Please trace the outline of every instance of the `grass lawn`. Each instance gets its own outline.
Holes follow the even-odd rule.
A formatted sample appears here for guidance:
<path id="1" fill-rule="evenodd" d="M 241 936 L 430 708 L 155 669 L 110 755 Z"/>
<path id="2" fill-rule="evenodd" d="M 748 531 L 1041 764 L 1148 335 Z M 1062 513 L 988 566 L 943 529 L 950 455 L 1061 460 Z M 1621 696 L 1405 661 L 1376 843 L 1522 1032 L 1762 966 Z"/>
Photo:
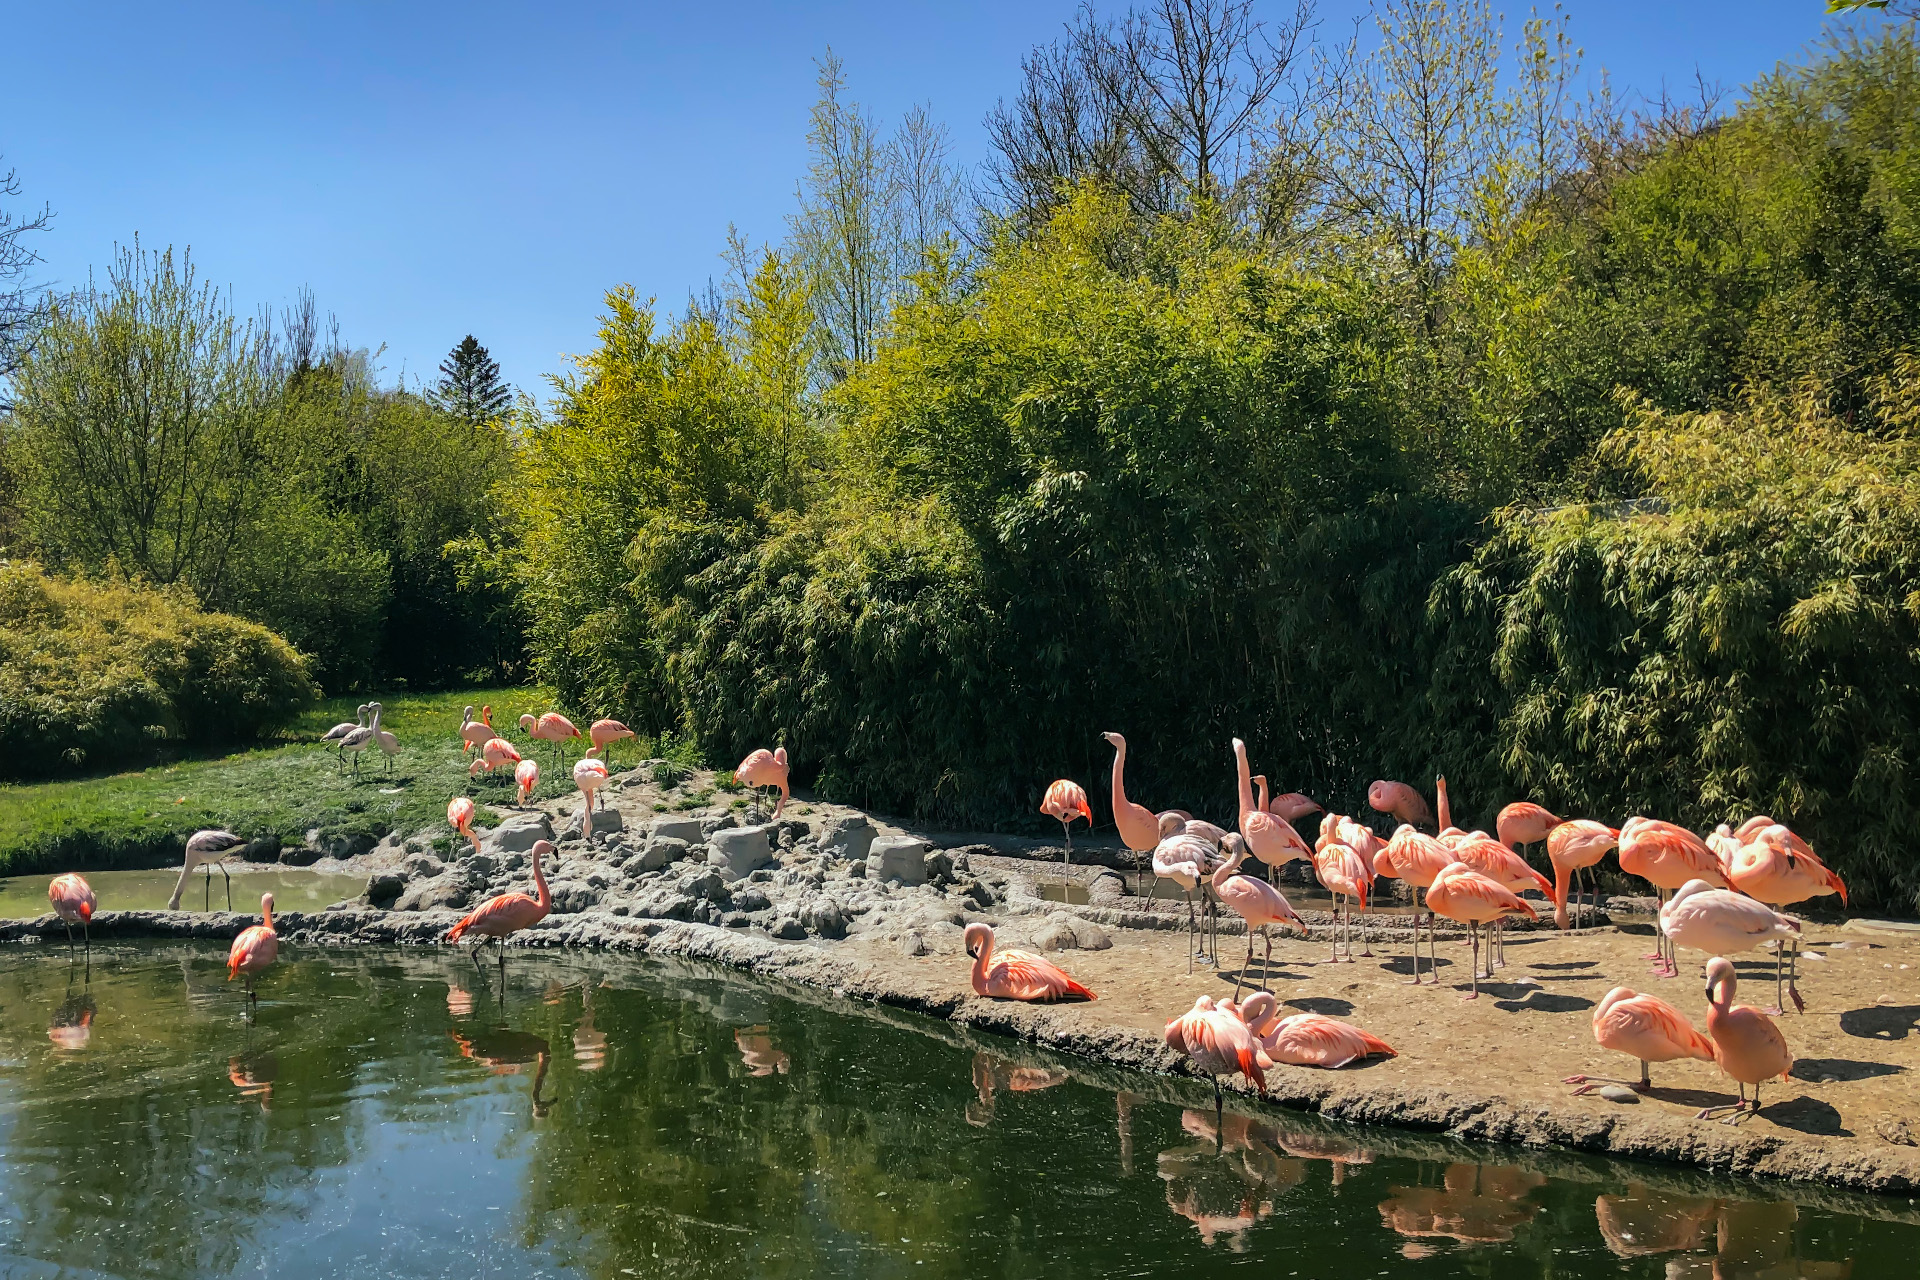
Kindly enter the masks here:
<path id="1" fill-rule="evenodd" d="M 526 755 L 530 744 L 516 722 L 520 714 L 554 709 L 550 691 L 535 685 L 522 687 L 384 696 L 383 727 L 394 733 L 401 745 L 390 775 L 377 748 L 364 752 L 357 777 L 315 740 L 336 722 L 353 720 L 358 697 L 328 700 L 303 717 L 278 743 L 223 758 L 189 760 L 118 775 L 0 786 L 0 875 L 155 864 L 178 856 L 186 836 L 203 827 L 223 826 L 249 837 L 276 835 L 286 844 L 299 844 L 308 830 L 411 833 L 444 822 L 446 803 L 461 792 L 483 801 L 508 801 L 514 788 L 509 770 L 468 779 L 458 731 L 464 706 L 492 704 L 494 726 Z M 570 747 L 566 770 L 547 768 L 549 745 L 538 744 L 544 773 L 536 794 L 549 797 L 574 790 L 570 770 L 581 749 Z M 613 747 L 616 767 L 637 759 L 651 744 L 629 740 Z"/>

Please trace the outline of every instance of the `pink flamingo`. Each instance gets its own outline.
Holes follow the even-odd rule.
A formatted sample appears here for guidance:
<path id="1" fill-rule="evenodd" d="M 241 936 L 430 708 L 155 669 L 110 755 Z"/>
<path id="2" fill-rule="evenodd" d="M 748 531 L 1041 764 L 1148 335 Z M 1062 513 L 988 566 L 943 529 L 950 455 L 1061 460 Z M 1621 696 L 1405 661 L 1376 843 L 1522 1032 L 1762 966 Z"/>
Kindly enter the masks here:
<path id="1" fill-rule="evenodd" d="M 964 935 L 967 954 L 972 957 L 971 984 L 976 994 L 990 998 L 1030 1001 L 1048 1001 L 1071 997 L 1094 1000 L 1095 994 L 1044 958 L 1017 949 L 994 950 L 994 933 L 991 926 L 977 922 L 967 926 Z"/>
<path id="2" fill-rule="evenodd" d="M 473 716 L 474 707 L 470 705 L 465 708 L 460 733 L 463 743 L 463 757 L 482 747 L 497 735 L 491 723 L 491 705 L 482 706 L 482 717 L 477 721 Z"/>
<path id="3" fill-rule="evenodd" d="M 1391 815 L 1399 823 L 1417 827 L 1432 820 L 1432 813 L 1424 797 L 1414 788 L 1404 783 L 1388 780 L 1376 780 L 1369 785 L 1368 803 L 1375 811 Z"/>
<path id="4" fill-rule="evenodd" d="M 519 764 L 522 758 L 516 748 L 506 739 L 495 737 L 487 741 L 469 767 L 469 777 L 483 771 L 490 772 L 495 768 Z"/>
<path id="5" fill-rule="evenodd" d="M 590 749 L 589 754 L 576 763 L 572 772 L 575 783 L 586 799 L 582 813 L 582 835 L 591 844 L 594 834 L 593 815 L 597 791 L 608 783 L 609 773 L 604 761 L 593 756 Z"/>
<path id="6" fill-rule="evenodd" d="M 1091 830 L 1092 818 L 1088 796 L 1079 784 L 1067 779 L 1058 779 L 1048 786 L 1040 806 L 1040 812 L 1061 821 L 1065 838 L 1065 851 L 1063 857 L 1063 875 L 1071 860 L 1071 837 L 1070 824 L 1076 817 L 1085 819 Z"/>
<path id="7" fill-rule="evenodd" d="M 1196 957 L 1193 939 L 1199 938 L 1199 960 L 1209 962 L 1204 929 L 1195 917 L 1193 891 L 1205 882 L 1215 846 L 1204 838 L 1187 830 L 1188 825 L 1174 810 L 1160 814 L 1160 838 L 1152 858 L 1152 866 L 1157 879 L 1168 879 L 1182 887 L 1189 909 L 1190 973 Z"/>
<path id="8" fill-rule="evenodd" d="M 1477 982 L 1479 975 L 1479 925 L 1500 920 L 1510 915 L 1524 915 L 1531 919 L 1538 919 L 1534 909 L 1499 881 L 1475 870 L 1463 862 L 1454 862 L 1442 870 L 1429 888 L 1426 897 L 1429 909 L 1452 920 L 1467 924 L 1472 948 L 1472 992 L 1463 999 L 1478 999 Z"/>
<path id="9" fill-rule="evenodd" d="M 600 752 L 601 758 L 605 759 L 609 757 L 608 748 L 615 742 L 636 737 L 636 733 L 618 719 L 602 718 L 592 722 L 587 733 L 592 746 Z"/>
<path id="10" fill-rule="evenodd" d="M 1754 948 L 1771 939 L 1791 939 L 1800 933 L 1799 923 L 1752 898 L 1730 890 L 1714 888 L 1702 880 L 1692 880 L 1678 890 L 1673 898 L 1659 908 L 1660 929 L 1675 952 L 1681 946 L 1723 956 Z M 1673 968 L 1663 976 L 1678 976 L 1677 960 Z"/>
<path id="11" fill-rule="evenodd" d="M 524 759 L 516 765 L 514 775 L 517 792 L 517 806 L 523 806 L 527 804 L 539 782 L 540 772 L 538 763 L 531 759 Z"/>
<path id="12" fill-rule="evenodd" d="M 1651 1087 L 1649 1063 L 1687 1059 L 1714 1061 L 1713 1043 L 1698 1031 L 1678 1009 L 1654 996 L 1636 993 L 1625 987 L 1615 987 L 1606 994 L 1592 1015 L 1593 1036 L 1602 1048 L 1639 1059 L 1642 1070 L 1635 1091 L 1644 1091 Z M 1563 1083 L 1578 1084 L 1575 1094 L 1587 1094 L 1604 1082 L 1584 1074 L 1564 1078 Z"/>
<path id="13" fill-rule="evenodd" d="M 1507 804 L 1496 817 L 1496 834 L 1499 842 L 1515 850 L 1545 840 L 1553 828 L 1559 825 L 1561 820 L 1539 805 L 1524 801 Z"/>
<path id="14" fill-rule="evenodd" d="M 468 933 L 473 933 L 481 940 L 469 951 L 478 971 L 477 951 L 490 940 L 500 946 L 499 964 L 504 977 L 504 939 L 514 933 L 530 927 L 546 917 L 551 910 L 552 898 L 542 870 L 542 857 L 555 853 L 555 846 L 547 840 L 537 840 L 531 850 L 532 874 L 538 897 L 532 897 L 522 892 L 508 892 L 490 898 L 454 925 L 447 934 L 447 943 L 455 944 Z"/>
<path id="15" fill-rule="evenodd" d="M 1397 1057 L 1397 1051 L 1381 1038 L 1345 1022 L 1310 1012 L 1281 1017 L 1275 996 L 1262 990 L 1251 995 L 1239 1011 L 1254 1039 L 1257 1048 L 1256 1061 L 1264 1068 L 1285 1064 L 1336 1069 L 1370 1056 Z"/>
<path id="16" fill-rule="evenodd" d="M 1454 854 L 1435 837 L 1426 835 L 1410 824 L 1402 823 L 1375 862 L 1375 872 L 1400 878 L 1421 892 L 1427 891 L 1441 871 L 1456 860 Z M 1434 937 L 1434 914 L 1429 905 L 1426 909 L 1433 983 L 1437 984 L 1437 948 Z M 1414 925 L 1413 985 L 1419 985 L 1419 915 L 1416 910 Z"/>
<path id="17" fill-rule="evenodd" d="M 1582 819 L 1559 823 L 1547 833 L 1548 854 L 1555 871 L 1553 894 L 1556 924 L 1562 931 L 1570 927 L 1567 906 L 1570 886 L 1580 870 L 1597 865 L 1618 842 L 1619 831 L 1596 821 Z M 1590 896 L 1589 911 L 1597 904 L 1597 889 Z"/>
<path id="18" fill-rule="evenodd" d="M 764 748 L 752 750 L 735 769 L 736 780 L 745 785 L 756 788 L 765 787 L 778 788 L 781 797 L 776 803 L 773 816 L 777 819 L 790 796 L 789 767 L 786 749 L 782 746 L 770 751 Z M 756 791 L 755 806 L 757 815 L 760 798 Z"/>
<path id="19" fill-rule="evenodd" d="M 1733 962 L 1718 955 L 1708 962 L 1706 992 L 1709 1002 L 1707 1026 L 1721 1070 L 1736 1081 L 1741 1091 L 1737 1104 L 1704 1108 L 1695 1118 L 1705 1119 L 1720 1111 L 1733 1111 L 1723 1123 L 1732 1124 L 1743 1109 L 1758 1113 L 1760 1084 L 1776 1077 L 1785 1080 L 1794 1062 L 1784 1036 L 1767 1015 L 1750 1006 L 1733 1004 L 1738 986 Z M 1744 1089 L 1750 1083 L 1755 1091 L 1749 1108 Z"/>
<path id="20" fill-rule="evenodd" d="M 1277 795 L 1264 807 L 1290 824 L 1297 822 L 1315 813 L 1322 811 L 1322 806 L 1302 793 L 1292 792 Z"/>
<path id="21" fill-rule="evenodd" d="M 1312 851 L 1287 820 L 1255 805 L 1245 743 L 1237 737 L 1232 740 L 1236 761 L 1238 788 L 1238 828 L 1253 856 L 1269 868 L 1278 867 L 1291 860 L 1310 857 Z"/>
<path id="22" fill-rule="evenodd" d="M 1354 849 L 1334 839 L 1313 856 L 1316 877 L 1334 898 L 1336 914 L 1343 918 L 1345 930 L 1335 930 L 1332 947 L 1332 960 L 1340 963 L 1340 935 L 1344 931 L 1347 936 L 1346 962 L 1354 962 L 1351 946 L 1351 901 L 1357 900 L 1363 912 L 1366 908 L 1371 877 L 1365 861 Z"/>
<path id="23" fill-rule="evenodd" d="M 1525 859 L 1501 842 L 1477 833 L 1455 845 L 1454 854 L 1456 859 L 1494 879 L 1516 893 L 1529 888 L 1537 889 L 1550 898 L 1553 890 L 1552 883 L 1528 864 Z M 1494 963 L 1504 968 L 1504 924 L 1496 921 L 1493 947 L 1498 959 L 1490 958 L 1489 977 Z"/>
<path id="24" fill-rule="evenodd" d="M 1183 1055 L 1214 1081 L 1217 1107 L 1220 1102 L 1220 1077 L 1238 1072 L 1254 1084 L 1262 1097 L 1266 1096 L 1265 1076 L 1255 1056 L 1257 1051 L 1250 1029 L 1237 1012 L 1217 1008 L 1212 998 L 1204 995 L 1197 998 L 1191 1010 L 1167 1022 L 1163 1035 L 1167 1045 Z"/>
<path id="25" fill-rule="evenodd" d="M 1692 880 L 1701 879 L 1716 888 L 1728 887 L 1717 857 L 1696 834 L 1670 823 L 1634 816 L 1619 831 L 1619 864 L 1624 873 L 1646 879 L 1657 888 L 1663 906 L 1669 894 Z M 1656 951 L 1644 958 L 1657 960 L 1656 971 L 1669 976 L 1677 971 L 1677 962 L 1671 954 L 1670 942 L 1662 933 Z"/>
<path id="26" fill-rule="evenodd" d="M 1437 836 L 1444 841 L 1449 832 L 1459 832 L 1452 824 L 1447 784 L 1444 775 L 1438 775 L 1436 779 L 1436 822 Z"/>
<path id="27" fill-rule="evenodd" d="M 53 911 L 65 925 L 71 952 L 71 927 L 75 922 L 82 925 L 88 955 L 90 956 L 90 920 L 97 906 L 97 898 L 87 881 L 79 873 L 66 873 L 53 879 L 49 886 L 48 895 Z"/>
<path id="28" fill-rule="evenodd" d="M 1842 878 L 1824 865 L 1811 849 L 1785 826 L 1766 821 L 1735 851 L 1729 866 L 1729 878 L 1734 888 L 1776 908 L 1837 892 L 1846 905 L 1848 890 Z M 1790 948 L 1784 945 L 1776 951 L 1777 1004 L 1781 1004 L 1782 966 L 1789 949 L 1794 957 L 1793 969 L 1785 979 L 1785 993 L 1791 995 L 1797 1010 L 1804 1012 L 1804 1002 L 1796 988 L 1798 944 L 1797 937 Z"/>
<path id="29" fill-rule="evenodd" d="M 1269 883 L 1237 872 L 1248 853 L 1244 839 L 1236 832 L 1224 837 L 1229 858 L 1212 875 L 1211 882 L 1215 895 L 1247 923 L 1247 957 L 1237 978 L 1234 996 L 1238 997 L 1246 972 L 1251 966 L 1255 929 L 1259 930 L 1265 939 L 1265 957 L 1263 961 L 1263 981 L 1271 970 L 1272 925 L 1289 923 L 1299 928 L 1303 936 L 1307 933 L 1306 925 L 1281 892 Z"/>
<path id="30" fill-rule="evenodd" d="M 1116 827 L 1124 845 L 1136 853 L 1150 853 L 1158 846 L 1160 839 L 1158 815 L 1127 798 L 1124 787 L 1123 776 L 1127 747 L 1125 738 L 1117 732 L 1104 732 L 1101 736 L 1115 748 L 1111 779 L 1111 804 Z M 1136 897 L 1139 896 L 1144 869 L 1136 876 Z"/>
<path id="31" fill-rule="evenodd" d="M 557 712 L 548 712 L 536 717 L 529 713 L 521 716 L 518 723 L 532 740 L 551 742 L 555 748 L 557 759 L 564 761 L 564 745 L 567 741 L 580 738 L 582 733 L 569 719 Z"/>
<path id="32" fill-rule="evenodd" d="M 244 973 L 247 982 L 246 993 L 248 999 L 257 1005 L 256 976 L 275 962 L 278 948 L 278 938 L 272 917 L 273 897 L 271 893 L 263 895 L 261 902 L 263 923 L 244 929 L 235 939 L 230 948 L 228 981 Z"/>
<path id="33" fill-rule="evenodd" d="M 481 851 L 480 842 L 472 826 L 475 813 L 475 804 L 471 798 L 464 796 L 455 796 L 449 803 L 447 809 L 447 818 L 457 835 L 463 835 L 471 842 L 476 853 Z"/>

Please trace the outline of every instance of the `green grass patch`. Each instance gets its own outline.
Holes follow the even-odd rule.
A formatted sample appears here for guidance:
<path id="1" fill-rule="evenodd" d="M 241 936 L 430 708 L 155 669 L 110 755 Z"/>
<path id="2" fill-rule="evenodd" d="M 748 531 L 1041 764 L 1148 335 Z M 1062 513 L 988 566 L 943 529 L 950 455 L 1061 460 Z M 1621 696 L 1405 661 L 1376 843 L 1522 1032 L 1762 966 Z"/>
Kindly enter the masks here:
<path id="1" fill-rule="evenodd" d="M 179 857 L 186 837 L 202 827 L 223 826 L 249 837 L 277 836 L 285 844 L 300 844 L 307 831 L 411 834 L 445 824 L 445 805 L 456 794 L 469 794 L 482 804 L 510 804 L 514 793 L 510 770 L 468 779 L 458 731 L 464 706 L 492 704 L 494 726 L 523 752 L 542 761 L 543 775 L 535 796 L 546 799 L 574 791 L 570 767 L 581 751 L 570 747 L 566 769 L 552 770 L 548 743 L 533 752 L 516 718 L 555 709 L 551 691 L 537 686 L 427 694 L 399 693 L 379 698 L 386 707 L 382 724 L 399 738 L 401 750 L 388 774 L 385 757 L 372 748 L 363 756 L 357 777 L 315 740 L 335 723 L 353 720 L 357 698 L 330 700 L 303 714 L 288 735 L 301 739 L 220 758 L 188 760 L 144 770 L 85 779 L 0 786 L 0 874 L 155 865 Z M 649 742 L 628 740 L 614 746 L 615 768 L 629 765 L 651 749 Z"/>

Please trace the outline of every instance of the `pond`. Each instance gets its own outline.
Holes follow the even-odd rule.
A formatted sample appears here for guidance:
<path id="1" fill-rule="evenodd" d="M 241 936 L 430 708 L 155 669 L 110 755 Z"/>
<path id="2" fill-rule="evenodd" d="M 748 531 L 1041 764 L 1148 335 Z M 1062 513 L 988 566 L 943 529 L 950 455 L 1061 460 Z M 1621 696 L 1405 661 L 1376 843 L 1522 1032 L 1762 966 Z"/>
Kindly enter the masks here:
<path id="1" fill-rule="evenodd" d="M 262 893 L 274 893 L 277 911 L 319 911 L 336 902 L 356 897 L 364 891 L 367 878 L 326 874 L 254 864 L 235 864 L 230 871 L 233 908 L 238 912 L 257 914 Z M 85 875 L 97 898 L 99 911 L 165 909 L 179 876 L 179 867 L 161 869 L 90 871 Z M 0 919 L 34 918 L 49 912 L 48 887 L 52 876 L 43 874 L 0 878 Z M 227 882 L 215 867 L 209 887 L 204 870 L 195 870 L 181 899 L 182 909 L 201 910 L 204 902 L 216 910 L 227 909 Z"/>
<path id="2" fill-rule="evenodd" d="M 90 976 L 54 944 L 0 950 L 0 1274 L 412 1276 L 1093 1276 L 1202 1274 L 1231 1268 L 1276 1277 L 1872 1277 L 1910 1274 L 1920 1246 L 1920 1212 L 1910 1202 L 1714 1179 L 1688 1171 L 1464 1144 L 1228 1104 L 1221 1116 L 1197 1082 L 1129 1075 L 895 1011 L 840 1003 L 702 967 L 585 955 L 511 954 L 504 983 L 451 952 L 285 949 L 250 1020 L 216 946 L 118 943 L 96 946 Z"/>

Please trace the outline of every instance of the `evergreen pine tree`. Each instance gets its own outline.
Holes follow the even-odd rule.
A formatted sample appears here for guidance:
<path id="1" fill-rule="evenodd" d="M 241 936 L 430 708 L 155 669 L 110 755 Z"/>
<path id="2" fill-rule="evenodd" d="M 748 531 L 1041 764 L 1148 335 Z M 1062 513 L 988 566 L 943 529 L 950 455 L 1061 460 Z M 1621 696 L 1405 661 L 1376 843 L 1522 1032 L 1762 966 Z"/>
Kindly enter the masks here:
<path id="1" fill-rule="evenodd" d="M 438 366 L 442 377 L 432 390 L 433 399 L 448 411 L 474 423 L 489 421 L 504 412 L 512 397 L 511 388 L 501 380 L 499 364 L 490 358 L 488 351 L 469 333 Z"/>

